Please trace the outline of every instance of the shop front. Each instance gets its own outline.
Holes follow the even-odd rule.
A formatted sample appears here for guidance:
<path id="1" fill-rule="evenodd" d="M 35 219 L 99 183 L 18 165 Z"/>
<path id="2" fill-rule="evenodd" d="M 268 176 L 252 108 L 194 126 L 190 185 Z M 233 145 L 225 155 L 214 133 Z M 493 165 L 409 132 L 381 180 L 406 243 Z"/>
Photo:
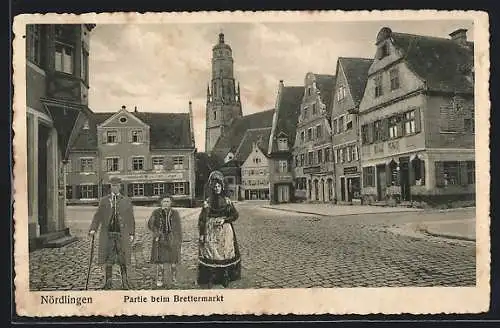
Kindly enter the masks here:
<path id="1" fill-rule="evenodd" d="M 361 175 L 357 166 L 347 166 L 343 168 L 342 175 L 338 177 L 338 187 L 339 185 L 338 201 L 342 203 L 361 203 Z"/>

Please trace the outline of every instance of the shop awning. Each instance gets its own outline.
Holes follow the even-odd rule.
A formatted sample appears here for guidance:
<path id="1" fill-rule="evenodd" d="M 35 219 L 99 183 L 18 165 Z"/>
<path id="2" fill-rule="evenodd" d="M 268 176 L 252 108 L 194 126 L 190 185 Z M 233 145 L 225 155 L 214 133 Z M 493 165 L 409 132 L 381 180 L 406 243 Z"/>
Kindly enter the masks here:
<path id="1" fill-rule="evenodd" d="M 53 124 L 58 134 L 58 143 L 64 160 L 68 159 L 69 150 L 74 140 L 77 136 L 78 131 L 83 127 L 83 125 L 90 115 L 91 111 L 86 105 L 51 99 L 40 99 L 53 120 Z"/>

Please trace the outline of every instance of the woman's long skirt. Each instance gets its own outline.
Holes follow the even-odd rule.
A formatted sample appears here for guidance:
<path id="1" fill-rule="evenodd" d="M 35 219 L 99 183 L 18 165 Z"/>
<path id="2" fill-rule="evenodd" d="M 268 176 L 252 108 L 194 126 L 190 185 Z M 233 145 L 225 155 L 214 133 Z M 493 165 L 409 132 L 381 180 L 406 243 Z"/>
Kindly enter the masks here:
<path id="1" fill-rule="evenodd" d="M 241 259 L 238 245 L 234 229 L 232 223 L 225 223 L 221 226 L 214 225 L 214 218 L 209 218 L 207 224 L 207 231 L 204 243 L 199 245 L 198 272 L 198 284 L 223 284 L 227 282 L 238 280 L 241 278 Z"/>

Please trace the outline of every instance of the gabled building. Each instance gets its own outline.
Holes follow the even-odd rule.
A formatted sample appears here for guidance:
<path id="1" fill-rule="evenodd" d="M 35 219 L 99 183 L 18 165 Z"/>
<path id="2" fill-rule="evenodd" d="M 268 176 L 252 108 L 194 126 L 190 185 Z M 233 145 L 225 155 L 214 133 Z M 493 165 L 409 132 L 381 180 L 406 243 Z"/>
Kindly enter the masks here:
<path id="1" fill-rule="evenodd" d="M 118 112 L 93 113 L 82 128 L 71 148 L 67 169 L 67 180 L 66 195 L 69 203 L 96 203 L 101 196 L 110 192 L 109 178 L 116 175 L 123 180 L 123 192 L 129 196 L 134 203 L 145 203 L 157 201 L 162 194 L 167 193 L 171 194 L 176 206 L 191 206 L 195 196 L 195 150 L 191 103 L 189 103 L 189 113 L 157 113 L 127 110 L 124 105 Z"/>
<path id="2" fill-rule="evenodd" d="M 293 146 L 295 142 L 298 119 L 304 90 L 303 86 L 285 86 L 283 80 L 281 80 L 278 89 L 275 108 L 272 120 L 272 124 L 267 153 L 269 165 L 269 176 L 270 204 L 291 202 L 295 200 L 295 184 L 293 168 Z"/>
<path id="3" fill-rule="evenodd" d="M 341 57 L 337 60 L 336 75 L 336 85 L 333 94 L 332 108 L 331 109 L 333 155 L 335 164 L 335 197 L 338 204 L 346 203 L 361 202 L 361 171 L 359 149 L 359 127 L 358 108 L 364 92 L 368 75 L 368 71 L 373 61 L 372 59 L 358 58 L 349 58 Z"/>
<path id="4" fill-rule="evenodd" d="M 268 145 L 271 128 L 266 128 L 250 129 L 246 131 L 245 135 L 236 152 L 235 157 L 244 162 L 241 166 L 241 189 L 240 198 L 246 200 L 269 200 L 269 165 L 267 155 Z"/>
<path id="5" fill-rule="evenodd" d="M 30 250 L 40 247 L 58 247 L 73 241 L 66 223 L 65 186 L 65 163 L 68 158 L 69 146 L 75 138 L 75 132 L 81 128 L 90 112 L 88 106 L 90 36 L 95 24 L 70 24 L 66 25 L 52 24 L 28 24 L 26 28 L 26 109 L 27 139 L 27 180 L 28 232 Z"/>
<path id="6" fill-rule="evenodd" d="M 361 154 L 361 163 L 363 171 L 363 183 L 362 192 L 365 202 L 393 200 L 434 202 L 455 199 L 474 198 L 475 192 L 474 95 L 474 58 L 473 43 L 467 40 L 466 30 L 460 29 L 450 34 L 450 39 L 393 32 L 389 27 L 380 29 L 376 39 L 376 54 L 368 73 L 367 85 L 359 109 L 362 141 Z"/>
<path id="7" fill-rule="evenodd" d="M 331 110 L 332 96 L 336 78 L 332 75 L 307 73 L 304 82 L 304 93 L 301 101 L 296 132 L 295 142 L 293 147 L 295 182 L 295 198 L 310 201 L 329 202 L 334 200 L 334 168 L 333 157 L 331 153 Z"/>

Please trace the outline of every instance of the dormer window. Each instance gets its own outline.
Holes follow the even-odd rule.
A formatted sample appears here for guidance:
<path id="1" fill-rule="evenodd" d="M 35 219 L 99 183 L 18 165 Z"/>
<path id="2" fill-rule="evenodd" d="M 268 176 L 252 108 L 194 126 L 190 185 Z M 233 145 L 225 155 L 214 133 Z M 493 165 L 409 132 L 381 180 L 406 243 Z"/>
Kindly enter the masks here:
<path id="1" fill-rule="evenodd" d="M 119 121 L 121 122 L 119 123 L 126 123 L 127 121 L 127 117 L 123 116 L 124 117 L 120 117 Z"/>
<path id="2" fill-rule="evenodd" d="M 341 101 L 345 98 L 345 94 L 346 90 L 345 91 L 345 86 L 341 85 L 341 87 L 340 85 L 337 91 L 337 101 Z"/>
<path id="3" fill-rule="evenodd" d="M 85 130 L 89 130 L 89 121 L 87 120 L 86 119 L 83 125 L 83 129 Z"/>
<path id="4" fill-rule="evenodd" d="M 278 150 L 283 151 L 289 150 L 288 149 L 288 139 L 285 137 L 282 137 L 278 138 Z"/>

